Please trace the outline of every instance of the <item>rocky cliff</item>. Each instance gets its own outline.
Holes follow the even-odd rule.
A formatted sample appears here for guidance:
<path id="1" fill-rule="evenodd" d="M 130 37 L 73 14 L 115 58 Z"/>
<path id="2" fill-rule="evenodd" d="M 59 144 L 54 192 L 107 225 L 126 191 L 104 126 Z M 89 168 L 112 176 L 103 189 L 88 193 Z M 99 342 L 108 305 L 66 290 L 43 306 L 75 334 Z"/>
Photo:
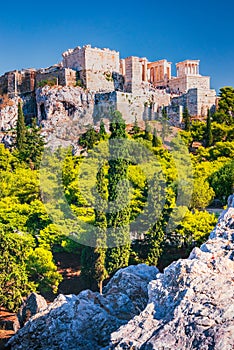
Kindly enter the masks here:
<path id="1" fill-rule="evenodd" d="M 149 267 L 145 265 L 131 266 L 116 273 L 107 286 L 103 296 L 89 291 L 82 292 L 77 296 L 60 296 L 44 311 L 31 318 L 26 324 L 10 341 L 11 350 L 39 349 L 50 350 L 65 349 L 69 350 L 104 349 L 178 350 L 192 349 L 203 350 L 230 350 L 234 348 L 234 196 L 230 196 L 227 209 L 222 214 L 217 225 L 211 234 L 208 241 L 199 248 L 195 248 L 188 259 L 180 260 L 173 263 L 161 273 L 154 267 Z"/>
<path id="2" fill-rule="evenodd" d="M 16 97 L 0 103 L 0 123 L 3 141 L 5 141 L 6 135 L 9 135 L 11 130 L 16 126 L 18 115 L 18 101 L 21 101 L 23 105 L 23 109 L 26 119 L 37 117 L 38 122 L 43 128 L 43 133 L 46 138 L 47 143 L 55 147 L 59 145 L 66 146 L 71 144 L 76 145 L 79 135 L 85 131 L 90 124 L 94 125 L 94 116 L 95 94 L 79 87 L 56 86 L 52 87 L 46 86 L 45 87 L 36 89 L 35 95 Z"/>

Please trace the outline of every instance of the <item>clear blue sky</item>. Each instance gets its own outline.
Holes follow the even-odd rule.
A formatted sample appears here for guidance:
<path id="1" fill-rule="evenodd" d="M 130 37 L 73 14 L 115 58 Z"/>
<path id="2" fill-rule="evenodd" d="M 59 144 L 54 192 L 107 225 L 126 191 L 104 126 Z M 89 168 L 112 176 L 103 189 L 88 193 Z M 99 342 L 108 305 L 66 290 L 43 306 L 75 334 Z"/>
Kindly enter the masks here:
<path id="1" fill-rule="evenodd" d="M 125 57 L 130 55 L 145 56 L 150 60 L 155 60 L 165 58 L 174 63 L 186 59 L 200 59 L 200 73 L 211 76 L 211 86 L 218 91 L 220 87 L 227 85 L 234 85 L 234 37 L 233 32 L 234 0 L 223 1 L 219 0 L 189 0 L 119 1 L 76 1 L 72 0 L 61 3 L 53 0 L 27 1 L 1 1 L 0 12 L 0 75 L 10 70 L 33 67 L 37 68 L 49 66 L 61 60 L 61 53 L 67 49 L 80 45 L 88 44 L 99 47 L 108 47 L 120 51 L 121 57 Z M 175 70 L 173 65 L 173 74 Z"/>

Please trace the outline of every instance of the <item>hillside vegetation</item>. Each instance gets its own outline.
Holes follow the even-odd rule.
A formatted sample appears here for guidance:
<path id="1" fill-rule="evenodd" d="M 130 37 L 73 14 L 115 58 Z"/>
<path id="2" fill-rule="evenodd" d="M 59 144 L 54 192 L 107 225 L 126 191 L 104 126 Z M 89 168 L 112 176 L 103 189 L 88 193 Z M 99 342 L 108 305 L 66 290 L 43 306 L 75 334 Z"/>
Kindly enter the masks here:
<path id="1" fill-rule="evenodd" d="M 157 122 L 145 123 L 145 131 L 139 128 L 137 120 L 127 134 L 125 123 L 120 113 L 114 112 L 111 121 L 110 132 L 106 132 L 104 125 L 101 121 L 99 132 L 91 126 L 77 141 L 89 155 L 73 155 L 72 149 L 57 149 L 56 158 L 62 169 L 60 185 L 67 203 L 80 224 L 76 227 L 77 239 L 71 239 L 64 228 L 64 222 L 60 224 L 64 209 L 62 198 L 56 196 L 56 205 L 48 213 L 48 208 L 45 204 L 46 193 L 42 193 L 40 178 L 41 171 L 40 166 L 45 146 L 40 130 L 35 121 L 26 127 L 21 105 L 18 109 L 18 121 L 14 136 L 14 143 L 11 149 L 6 149 L 2 143 L 0 147 L 0 283 L 0 305 L 12 310 L 16 310 L 30 291 L 37 291 L 43 294 L 49 291 L 56 293 L 62 278 L 53 260 L 53 253 L 58 252 L 73 252 L 82 262 L 82 274 L 88 286 L 95 280 L 101 291 L 103 282 L 121 267 L 142 262 L 152 265 L 165 266 L 175 258 L 188 255 L 192 248 L 204 242 L 217 221 L 217 217 L 204 209 L 217 199 L 220 205 L 225 205 L 228 196 L 233 192 L 234 178 L 234 88 L 222 88 L 218 111 L 205 122 L 195 121 L 191 122 L 187 114 L 186 119 L 186 130 L 180 131 L 178 136 L 169 141 L 170 127 L 165 122 L 159 133 Z M 188 170 L 187 160 L 192 167 L 186 179 L 188 191 L 192 185 L 192 192 L 187 205 L 178 200 L 184 173 Z M 103 153 L 108 152 L 108 147 L 112 147 L 113 159 L 106 157 L 94 175 L 95 166 L 86 159 L 97 159 L 101 149 Z M 56 165 L 54 155 L 47 159 L 48 172 L 51 180 Z M 127 147 L 117 147 L 111 140 L 125 140 Z M 82 235 L 89 237 L 91 247 L 82 244 Z M 136 150 L 138 163 L 131 154 L 131 142 Z M 113 245 L 109 244 L 108 228 L 114 228 L 111 232 Z M 200 142 L 200 147 L 194 150 L 193 146 L 194 142 Z M 84 183 L 80 179 L 80 172 L 86 174 Z M 110 209 L 113 201 L 117 206 L 116 212 Z M 149 163 L 143 158 L 149 154 Z M 134 235 L 135 239 L 130 240 L 129 234 Z M 183 183 L 183 190 L 185 193 L 186 185 Z M 155 163 L 150 163 L 155 156 Z M 94 195 L 94 188 L 99 195 Z M 173 224 L 169 226 L 171 217 Z"/>

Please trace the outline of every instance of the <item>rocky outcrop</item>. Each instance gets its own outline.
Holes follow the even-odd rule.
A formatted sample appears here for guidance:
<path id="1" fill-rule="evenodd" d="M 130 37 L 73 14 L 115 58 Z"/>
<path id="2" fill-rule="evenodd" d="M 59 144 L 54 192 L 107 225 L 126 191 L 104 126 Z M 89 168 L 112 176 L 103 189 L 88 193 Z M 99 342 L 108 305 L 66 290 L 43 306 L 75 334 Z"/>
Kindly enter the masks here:
<path id="1" fill-rule="evenodd" d="M 44 311 L 47 307 L 47 303 L 44 297 L 36 293 L 31 293 L 21 307 L 17 315 L 21 326 L 31 317 L 42 311 Z"/>
<path id="2" fill-rule="evenodd" d="M 45 310 L 33 316 L 19 332 L 10 340 L 9 344 L 12 350 L 37 350 L 41 349 L 46 350 L 64 349 L 71 350 L 80 350 L 101 349 L 109 344 L 110 338 L 110 334 L 143 310 L 147 304 L 148 297 L 147 292 L 148 283 L 154 278 L 158 272 L 157 268 L 142 264 L 137 266 L 130 266 L 117 272 L 104 289 L 104 294 L 95 293 L 89 290 L 83 291 L 77 296 L 73 295 L 67 296 L 61 295 Z"/>
<path id="3" fill-rule="evenodd" d="M 94 93 L 79 87 L 56 86 L 54 87 L 45 86 L 36 90 L 36 97 L 38 121 L 43 127 L 43 132 L 46 137 L 47 141 L 50 145 L 55 147 L 59 145 L 66 146 L 72 144 L 76 144 L 79 136 L 82 132 L 86 131 L 88 125 L 93 124 L 94 103 L 95 103 Z"/>
<path id="4" fill-rule="evenodd" d="M 0 131 L 6 131 L 10 130 L 16 126 L 17 119 L 18 115 L 18 101 L 19 101 L 18 97 L 16 97 L 14 98 L 0 101 Z"/>
<path id="5" fill-rule="evenodd" d="M 10 341 L 12 350 L 35 349 L 53 350 L 64 349 L 73 350 L 100 349 L 105 350 L 109 349 L 160 350 L 185 350 L 189 349 L 204 350 L 230 350 L 234 348 L 234 196 L 230 196 L 228 204 L 228 209 L 223 212 L 215 229 L 211 233 L 208 241 L 199 248 L 195 248 L 188 259 L 180 260 L 173 263 L 161 273 L 154 267 L 149 267 L 145 265 L 132 266 L 118 271 L 105 288 L 103 295 L 89 291 L 83 291 L 77 296 L 65 296 L 61 295 L 44 311 L 31 318 L 26 324 Z"/>
<path id="6" fill-rule="evenodd" d="M 148 304 L 144 311 L 116 332 L 111 335 L 111 349 L 155 349 L 182 350 L 188 349 L 207 350 L 211 349 L 220 350 L 230 350 L 234 348 L 234 196 L 230 196 L 229 201 L 229 208 L 223 212 L 215 229 L 210 235 L 209 240 L 199 248 L 195 248 L 191 253 L 189 259 L 181 260 L 173 263 L 165 269 L 163 274 L 158 274 L 156 279 L 149 283 L 149 299 Z"/>

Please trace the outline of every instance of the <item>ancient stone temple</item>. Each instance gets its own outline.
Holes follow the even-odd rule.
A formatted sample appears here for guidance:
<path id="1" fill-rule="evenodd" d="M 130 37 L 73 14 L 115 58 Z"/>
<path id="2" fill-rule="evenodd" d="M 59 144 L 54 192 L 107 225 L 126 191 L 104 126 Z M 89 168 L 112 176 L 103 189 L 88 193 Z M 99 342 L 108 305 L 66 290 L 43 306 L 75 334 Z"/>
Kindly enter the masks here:
<path id="1" fill-rule="evenodd" d="M 181 125 L 183 109 L 187 107 L 193 117 L 205 117 L 208 109 L 213 111 L 217 103 L 216 92 L 210 88 L 210 77 L 201 75 L 199 71 L 200 60 L 186 60 L 176 64 L 177 77 L 173 77 L 171 71 L 172 63 L 162 59 L 151 62 L 145 57 L 130 56 L 126 58 L 120 58 L 120 52 L 106 48 L 102 49 L 86 45 L 82 47 L 78 46 L 63 53 L 61 62 L 48 68 L 16 70 L 6 73 L 0 77 L 0 123 L 2 130 L 9 129 L 13 126 L 17 117 L 17 109 L 14 105 L 18 98 L 22 99 L 25 116 L 30 118 L 36 116 L 39 122 L 52 118 L 56 115 L 56 120 L 63 120 L 59 116 L 69 113 L 68 118 L 73 113 L 80 124 L 85 124 L 83 116 L 89 116 L 87 123 L 94 122 L 96 117 L 105 118 L 108 114 L 110 109 L 119 109 L 128 123 L 132 123 L 135 119 L 142 120 L 153 120 L 159 118 L 162 108 L 166 108 L 172 125 Z M 76 101 L 72 100 L 72 96 L 79 96 Z M 57 100 L 61 94 L 61 102 Z"/>
<path id="2" fill-rule="evenodd" d="M 200 61 L 198 60 L 185 60 L 187 61 L 180 62 L 176 64 L 177 73 L 177 77 L 173 77 L 169 82 L 169 86 L 172 90 L 181 92 L 182 93 L 186 93 L 190 89 L 199 88 L 197 89 L 209 90 L 210 88 L 210 77 L 206 76 L 203 76 L 199 74 L 199 65 Z"/>

